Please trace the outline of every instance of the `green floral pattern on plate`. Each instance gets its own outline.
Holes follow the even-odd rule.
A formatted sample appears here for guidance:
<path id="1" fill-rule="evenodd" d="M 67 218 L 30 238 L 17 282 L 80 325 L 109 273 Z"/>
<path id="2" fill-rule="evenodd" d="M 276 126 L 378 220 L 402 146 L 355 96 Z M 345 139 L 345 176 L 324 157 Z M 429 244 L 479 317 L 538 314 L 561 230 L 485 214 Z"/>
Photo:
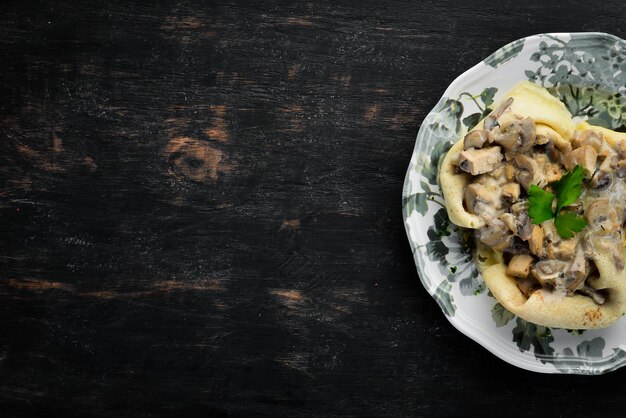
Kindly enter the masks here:
<path id="1" fill-rule="evenodd" d="M 453 82 L 443 97 L 422 123 L 404 184 L 402 205 L 405 225 L 421 281 L 454 326 L 506 361 L 529 370 L 550 373 L 600 374 L 626 365 L 626 352 L 620 348 L 626 341 L 626 328 L 624 319 L 608 329 L 584 331 L 552 329 L 532 324 L 508 312 L 488 292 L 471 256 L 474 249 L 472 233 L 449 222 L 438 183 L 437 175 L 439 164 L 452 144 L 490 112 L 494 103 L 502 99 L 504 94 L 521 80 L 527 79 L 543 86 L 565 103 L 572 114 L 591 123 L 626 132 L 626 47 L 626 42 L 611 35 L 595 33 L 537 35 L 516 41 L 500 49 Z"/>
<path id="2" fill-rule="evenodd" d="M 494 68 L 496 68 L 513 58 L 520 54 L 524 46 L 525 38 L 515 41 L 501 48 L 490 56 L 484 60 L 484 63 Z"/>

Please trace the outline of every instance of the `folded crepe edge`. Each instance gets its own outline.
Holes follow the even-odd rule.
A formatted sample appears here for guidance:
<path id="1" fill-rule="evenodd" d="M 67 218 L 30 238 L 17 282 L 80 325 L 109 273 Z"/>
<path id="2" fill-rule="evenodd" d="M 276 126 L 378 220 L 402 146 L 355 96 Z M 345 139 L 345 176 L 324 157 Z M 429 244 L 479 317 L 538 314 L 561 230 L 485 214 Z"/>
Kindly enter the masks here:
<path id="1" fill-rule="evenodd" d="M 608 294 L 606 303 L 598 306 L 591 298 L 577 294 L 571 296 L 559 295 L 547 289 L 537 290 L 527 299 L 518 287 L 515 279 L 506 275 L 506 266 L 500 255 L 493 264 L 481 270 L 487 286 L 495 297 L 507 310 L 528 321 L 539 325 L 557 328 L 578 329 L 606 328 L 620 318 L 626 309 L 626 271 L 617 271 L 610 260 L 600 255 L 592 256 L 600 272 L 600 279 L 595 282 L 596 288 L 605 288 Z M 529 82 L 521 82 L 504 98 L 513 97 L 512 112 L 525 117 L 530 116 L 535 120 L 538 134 L 549 136 L 557 143 L 570 142 L 575 129 L 599 129 L 612 147 L 618 142 L 626 139 L 626 135 L 604 128 L 589 125 L 585 122 L 575 125 L 570 114 L 563 103 L 551 95 L 544 89 Z M 471 180 L 471 175 L 457 171 L 458 158 L 464 147 L 464 134 L 451 148 L 443 159 L 439 173 L 439 180 L 449 219 L 455 225 L 476 230 L 486 224 L 482 218 L 466 211 L 463 202 L 464 189 Z M 483 126 L 481 120 L 472 130 L 479 129 Z"/>
<path id="2" fill-rule="evenodd" d="M 559 295 L 553 291 L 545 289 L 540 289 L 536 291 L 527 299 L 518 287 L 515 279 L 507 275 L 505 263 L 496 263 L 486 268 L 482 273 L 484 279 L 488 287 L 496 299 L 509 311 L 523 319 L 538 325 L 555 328 L 578 329 L 594 329 L 608 327 L 620 318 L 626 310 L 626 270 L 618 271 L 608 255 L 600 254 L 592 257 L 597 266 L 600 273 L 600 277 L 597 282 L 599 288 L 605 288 L 608 295 L 605 303 L 601 305 L 596 304 L 591 298 L 577 294 L 571 296 Z"/>

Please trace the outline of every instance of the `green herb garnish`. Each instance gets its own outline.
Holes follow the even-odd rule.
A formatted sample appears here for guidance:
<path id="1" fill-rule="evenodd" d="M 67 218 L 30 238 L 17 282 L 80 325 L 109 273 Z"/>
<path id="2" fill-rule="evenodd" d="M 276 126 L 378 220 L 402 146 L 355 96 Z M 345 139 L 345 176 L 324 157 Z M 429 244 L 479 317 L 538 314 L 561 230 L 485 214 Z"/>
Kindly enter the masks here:
<path id="1" fill-rule="evenodd" d="M 552 188 L 556 194 L 557 198 L 557 205 L 556 212 L 557 214 L 563 208 L 575 202 L 582 193 L 582 181 L 584 177 L 584 170 L 580 165 L 576 165 L 576 167 L 571 171 L 562 176 L 560 180 L 552 183 Z"/>
<path id="2" fill-rule="evenodd" d="M 560 213 L 563 208 L 573 203 L 579 198 L 582 193 L 582 181 L 584 177 L 584 172 L 582 166 L 578 165 L 570 172 L 567 172 L 561 179 L 551 184 L 554 194 L 546 191 L 535 185 L 531 185 L 529 189 L 529 207 L 528 212 L 533 224 L 539 224 L 550 219 L 554 218 L 557 231 L 562 238 L 572 238 L 575 232 L 580 232 L 587 224 L 584 218 L 570 212 Z M 556 208 L 553 212 L 552 208 L 555 197 L 557 198 Z"/>
<path id="3" fill-rule="evenodd" d="M 554 214 L 552 210 L 552 205 L 555 195 L 542 189 L 534 184 L 530 186 L 528 193 L 529 195 L 529 204 L 528 213 L 534 224 L 539 224 L 554 217 Z"/>
<path id="4" fill-rule="evenodd" d="M 565 212 L 555 217 L 555 225 L 557 230 L 559 234 L 563 238 L 572 238 L 575 232 L 580 232 L 587 224 L 585 219 L 571 212 Z"/>

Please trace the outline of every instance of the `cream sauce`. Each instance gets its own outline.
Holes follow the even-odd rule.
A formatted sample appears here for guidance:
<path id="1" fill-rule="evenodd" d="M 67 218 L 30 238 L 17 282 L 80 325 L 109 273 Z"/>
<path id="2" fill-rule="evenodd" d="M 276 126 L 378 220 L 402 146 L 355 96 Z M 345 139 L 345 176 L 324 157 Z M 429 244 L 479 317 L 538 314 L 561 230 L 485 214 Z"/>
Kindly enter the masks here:
<path id="1" fill-rule="evenodd" d="M 566 240 L 559 236 L 552 220 L 543 222 L 541 226 L 544 235 L 542 254 L 534 254 L 536 261 L 547 260 L 560 260 L 561 272 L 540 282 L 552 289 L 557 296 L 571 295 L 578 290 L 582 289 L 590 275 L 597 274 L 591 259 L 593 254 L 612 254 L 616 267 L 621 270 L 624 266 L 623 252 L 624 240 L 623 226 L 626 209 L 626 179 L 619 177 L 615 170 L 618 163 L 616 156 L 622 147 L 621 142 L 613 147 L 601 138 L 601 143 L 596 144 L 599 152 L 595 168 L 607 172 L 606 179 L 610 178 L 610 185 L 596 190 L 589 186 L 590 180 L 584 180 L 582 195 L 579 200 L 563 210 L 573 210 L 587 219 L 589 225 L 573 238 Z M 533 184 L 543 188 L 560 177 L 565 172 L 564 161 L 571 165 L 572 155 L 552 148 L 550 157 L 532 147 L 521 153 L 512 148 L 505 154 L 506 160 L 497 164 L 489 172 L 473 177 L 472 183 L 480 183 L 490 195 L 488 200 L 477 200 L 472 208 L 466 208 L 469 212 L 481 217 L 486 225 L 478 231 L 477 238 L 497 251 L 502 251 L 512 254 L 529 253 L 527 242 L 520 246 L 519 241 L 527 241 L 528 237 L 521 232 L 524 222 L 529 222 L 527 212 L 527 202 L 523 196 L 516 202 L 507 201 L 502 194 L 503 186 L 509 183 L 521 184 L 523 190 Z M 495 128 L 490 134 L 490 146 L 498 143 L 499 128 Z M 582 154 L 579 148 L 586 144 L 574 142 L 576 154 Z M 507 113 L 504 118 L 509 124 L 513 117 Z M 528 171 L 528 157 L 532 159 L 532 170 Z M 584 133 L 576 132 L 574 138 L 584 137 Z M 536 142 L 545 143 L 545 137 Z M 539 272 L 533 271 L 529 279 Z M 504 238 L 498 240 L 498 233 Z M 520 213 L 521 206 L 524 213 Z"/>

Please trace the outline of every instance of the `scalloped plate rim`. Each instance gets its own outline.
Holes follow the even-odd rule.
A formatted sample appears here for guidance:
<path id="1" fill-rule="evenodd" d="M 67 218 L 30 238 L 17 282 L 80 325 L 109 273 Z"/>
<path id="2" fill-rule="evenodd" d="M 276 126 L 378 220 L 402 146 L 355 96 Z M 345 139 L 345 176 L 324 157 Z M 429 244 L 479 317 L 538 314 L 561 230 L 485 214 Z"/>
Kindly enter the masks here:
<path id="1" fill-rule="evenodd" d="M 603 357 L 593 357 L 571 356 L 559 358 L 552 356 L 542 356 L 546 359 L 550 359 L 550 363 L 543 362 L 536 356 L 529 351 L 519 351 L 518 355 L 513 356 L 505 351 L 510 347 L 491 332 L 483 332 L 488 331 L 487 327 L 476 327 L 476 330 L 482 330 L 482 333 L 476 334 L 465 325 L 468 319 L 462 320 L 465 313 L 458 309 L 454 316 L 444 315 L 457 330 L 486 349 L 500 359 L 514 366 L 530 371 L 548 374 L 571 374 L 594 375 L 603 374 L 626 366 L 626 357 L 616 361 L 617 353 Z M 493 59 L 499 52 L 511 47 L 522 41 L 526 44 L 527 40 L 536 40 L 542 37 L 571 37 L 572 35 L 593 37 L 626 45 L 626 40 L 604 32 L 551 32 L 549 33 L 538 33 L 514 40 L 501 47 L 473 66 L 459 75 L 451 82 L 435 105 L 424 118 L 417 134 L 414 146 L 404 180 L 402 190 L 402 216 L 406 235 L 413 253 L 415 249 L 415 244 L 411 238 L 404 200 L 407 196 L 407 191 L 412 164 L 418 151 L 420 137 L 425 129 L 424 121 L 449 97 L 451 92 L 457 90 L 459 85 L 466 80 L 484 70 L 482 65 Z M 414 258 L 419 280 L 432 298 L 434 294 L 424 279 L 424 270 Z M 557 368 L 554 364 L 563 361 L 571 361 L 580 359 L 580 365 L 574 365 L 570 363 L 566 371 Z M 443 313 L 443 308 L 439 302 L 435 301 Z M 518 57 L 511 57 L 508 61 Z"/>

